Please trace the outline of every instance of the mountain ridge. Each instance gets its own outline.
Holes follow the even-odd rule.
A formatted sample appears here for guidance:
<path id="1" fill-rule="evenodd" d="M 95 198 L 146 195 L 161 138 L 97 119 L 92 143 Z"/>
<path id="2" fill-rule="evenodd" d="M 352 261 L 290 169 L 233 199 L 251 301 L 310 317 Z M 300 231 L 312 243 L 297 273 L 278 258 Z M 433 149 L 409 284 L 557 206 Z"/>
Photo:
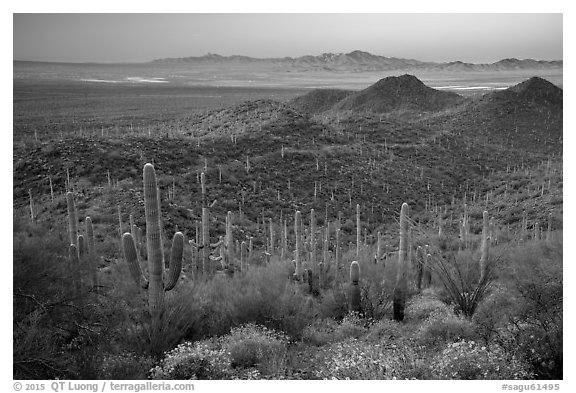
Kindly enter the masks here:
<path id="1" fill-rule="evenodd" d="M 266 64 L 298 69 L 319 69 L 333 71 L 386 71 L 407 69 L 416 70 L 427 69 L 425 70 L 468 72 L 498 71 L 532 69 L 563 68 L 563 60 L 542 60 L 507 58 L 491 63 L 470 63 L 457 60 L 448 62 L 434 62 L 376 55 L 364 51 L 356 50 L 348 53 L 323 53 L 319 55 L 306 55 L 298 57 L 258 58 L 239 55 L 224 56 L 217 54 L 209 53 L 203 56 L 194 56 L 175 58 L 165 58 L 153 60 L 149 63 L 164 64 L 181 63 L 188 64 L 204 64 L 208 63 L 223 64 Z"/>

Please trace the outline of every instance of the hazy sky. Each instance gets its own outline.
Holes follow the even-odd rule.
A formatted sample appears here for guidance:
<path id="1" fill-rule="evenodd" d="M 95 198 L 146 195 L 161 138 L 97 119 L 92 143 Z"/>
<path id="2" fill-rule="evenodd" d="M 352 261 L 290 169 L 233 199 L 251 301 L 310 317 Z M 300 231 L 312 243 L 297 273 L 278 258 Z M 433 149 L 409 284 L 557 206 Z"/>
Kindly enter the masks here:
<path id="1" fill-rule="evenodd" d="M 544 60 L 563 59 L 563 14 L 13 14 L 13 60 L 89 62 L 137 62 L 169 57 L 201 56 L 207 53 L 226 55 L 245 55 L 255 57 L 274 57 L 316 55 L 327 52 L 346 52 L 361 50 L 380 55 L 431 61 L 491 62 L 510 57 Z"/>

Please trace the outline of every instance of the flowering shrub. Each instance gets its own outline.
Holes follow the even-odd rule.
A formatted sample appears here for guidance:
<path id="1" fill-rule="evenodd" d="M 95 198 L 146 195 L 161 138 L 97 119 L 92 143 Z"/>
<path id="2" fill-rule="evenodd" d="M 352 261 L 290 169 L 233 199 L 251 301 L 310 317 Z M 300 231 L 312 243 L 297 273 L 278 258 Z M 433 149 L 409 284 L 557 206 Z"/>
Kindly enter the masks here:
<path id="1" fill-rule="evenodd" d="M 305 343 L 317 346 L 322 346 L 329 343 L 334 342 L 335 333 L 334 333 L 338 326 L 333 320 L 329 319 L 315 320 L 311 325 L 305 328 L 302 335 L 302 338 Z"/>
<path id="2" fill-rule="evenodd" d="M 108 355 L 104 357 L 101 368 L 100 379 L 110 379 L 119 380 L 128 379 L 132 380 L 145 378 L 148 371 L 154 365 L 154 360 L 150 357 L 140 357 L 132 353 L 120 354 Z"/>
<path id="3" fill-rule="evenodd" d="M 179 345 L 174 349 L 166 353 L 164 358 L 159 365 L 152 369 L 150 375 L 151 379 L 177 379 L 181 380 L 194 379 L 224 379 L 228 374 L 228 370 L 230 362 L 228 354 L 219 346 L 217 341 L 213 340 L 204 340 L 195 343 L 185 342 Z"/>
<path id="4" fill-rule="evenodd" d="M 357 313 L 351 312 L 345 316 L 336 329 L 334 333 L 334 341 L 341 341 L 351 337 L 354 338 L 359 338 L 364 335 L 368 331 L 367 327 L 371 324 L 371 320 L 367 319 L 362 319 Z"/>
<path id="5" fill-rule="evenodd" d="M 232 368 L 248 368 L 255 367 L 263 374 L 270 374 L 280 372 L 284 366 L 288 341 L 288 337 L 282 334 L 264 327 L 253 324 L 246 325 L 232 329 L 232 331 L 221 339 L 221 347 L 229 354 Z"/>
<path id="6" fill-rule="evenodd" d="M 533 377 L 526 364 L 514 356 L 507 357 L 502 349 L 496 346 L 490 349 L 473 341 L 462 340 L 457 342 L 448 344 L 446 348 L 432 360 L 432 371 L 435 378 L 442 379 L 456 379 L 461 380 L 484 379 L 529 379 Z"/>
<path id="7" fill-rule="evenodd" d="M 286 336 L 264 327 L 253 324 L 249 324 L 234 329 L 228 334 L 220 338 L 200 341 L 194 343 L 188 342 L 182 343 L 174 349 L 166 353 L 164 358 L 158 366 L 151 370 L 150 377 L 156 379 L 261 379 L 263 375 L 280 374 L 284 371 L 284 365 L 288 340 Z"/>
<path id="8" fill-rule="evenodd" d="M 436 298 L 430 292 L 427 288 L 422 294 L 414 297 L 408 304 L 406 310 L 406 314 L 407 318 L 418 320 L 425 320 L 433 313 L 446 315 L 448 317 L 452 316 L 454 312 L 447 304 Z"/>
<path id="9" fill-rule="evenodd" d="M 405 377 L 414 357 L 410 347 L 401 348 L 395 344 L 382 344 L 358 340 L 352 338 L 324 347 L 320 355 L 321 359 L 315 373 L 316 377 L 322 379 L 333 379 L 342 380 L 346 379 L 365 380 L 374 379 L 378 380 L 387 379 L 400 379 Z"/>

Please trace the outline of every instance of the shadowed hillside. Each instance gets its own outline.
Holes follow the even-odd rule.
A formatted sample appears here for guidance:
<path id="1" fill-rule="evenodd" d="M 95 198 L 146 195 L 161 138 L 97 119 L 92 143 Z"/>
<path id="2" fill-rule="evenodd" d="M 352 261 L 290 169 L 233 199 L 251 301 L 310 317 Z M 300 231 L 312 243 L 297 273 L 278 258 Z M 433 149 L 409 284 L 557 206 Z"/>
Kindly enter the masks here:
<path id="1" fill-rule="evenodd" d="M 378 113 L 383 113 L 395 111 L 421 111 L 426 112 L 437 111 L 460 104 L 465 100 L 462 97 L 455 93 L 436 90 L 427 86 L 414 76 L 408 74 L 398 77 L 388 77 L 363 90 L 350 95 L 336 104 L 333 108 L 335 111 L 342 110 L 350 110 L 358 112 L 367 111 Z"/>

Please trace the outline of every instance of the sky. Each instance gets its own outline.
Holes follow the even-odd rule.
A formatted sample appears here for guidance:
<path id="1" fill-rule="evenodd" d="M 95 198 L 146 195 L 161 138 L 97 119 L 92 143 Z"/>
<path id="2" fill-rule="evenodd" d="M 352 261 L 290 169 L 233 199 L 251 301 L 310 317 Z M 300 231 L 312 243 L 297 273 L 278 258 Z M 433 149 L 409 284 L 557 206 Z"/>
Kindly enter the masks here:
<path id="1" fill-rule="evenodd" d="M 561 13 L 507 14 L 453 13 L 417 14 L 365 13 L 316 14 L 272 13 L 153 14 L 47 14 L 13 13 L 13 60 L 77 62 L 143 62 L 161 58 L 199 56 L 211 53 L 257 57 L 294 57 L 327 53 L 344 53 L 360 50 L 383 56 L 442 62 L 458 60 L 475 63 L 490 63 L 506 58 L 546 60 L 563 60 L 563 17 Z"/>

